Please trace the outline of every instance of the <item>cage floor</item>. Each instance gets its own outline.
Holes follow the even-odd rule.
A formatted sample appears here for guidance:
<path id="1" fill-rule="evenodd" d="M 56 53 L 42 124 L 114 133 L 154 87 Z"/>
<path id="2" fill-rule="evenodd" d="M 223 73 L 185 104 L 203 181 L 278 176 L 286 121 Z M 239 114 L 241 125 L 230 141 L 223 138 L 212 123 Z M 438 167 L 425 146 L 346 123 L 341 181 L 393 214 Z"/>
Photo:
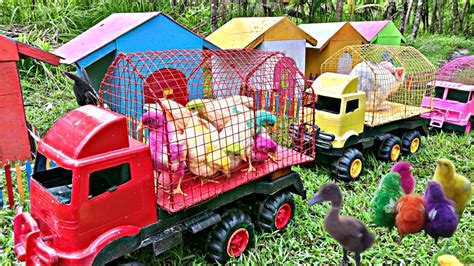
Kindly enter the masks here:
<path id="1" fill-rule="evenodd" d="M 187 195 L 175 194 L 171 193 L 163 188 L 158 187 L 157 192 L 157 204 L 163 209 L 169 212 L 175 212 L 195 205 L 241 185 L 257 179 L 261 177 L 272 173 L 280 169 L 307 162 L 313 161 L 315 159 L 295 151 L 283 147 L 279 147 L 278 152 L 278 157 L 282 158 L 276 163 L 269 161 L 263 163 L 253 164 L 257 171 L 248 173 L 239 169 L 232 173 L 232 177 L 228 178 L 223 176 L 201 184 L 201 179 L 196 177 L 192 178 L 187 176 L 182 179 L 187 180 L 182 183 L 182 191 Z M 168 173 L 162 173 L 160 177 L 166 180 Z M 247 169 L 244 165 L 243 169 Z"/>
<path id="2" fill-rule="evenodd" d="M 391 107 L 391 110 L 379 111 L 366 111 L 365 116 L 365 124 L 368 126 L 373 127 L 388 123 L 394 121 L 412 117 L 425 113 L 430 112 L 430 109 L 416 106 L 406 105 L 389 101 L 385 101 L 383 104 Z"/>

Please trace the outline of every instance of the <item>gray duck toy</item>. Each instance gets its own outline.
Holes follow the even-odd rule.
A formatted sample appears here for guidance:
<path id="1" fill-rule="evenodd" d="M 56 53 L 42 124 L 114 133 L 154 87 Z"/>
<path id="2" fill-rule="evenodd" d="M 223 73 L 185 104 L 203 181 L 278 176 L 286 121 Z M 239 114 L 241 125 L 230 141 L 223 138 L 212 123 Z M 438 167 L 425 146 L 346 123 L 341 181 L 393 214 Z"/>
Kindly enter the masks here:
<path id="1" fill-rule="evenodd" d="M 331 201 L 332 206 L 324 221 L 324 226 L 329 235 L 335 239 L 343 248 L 343 263 L 348 263 L 347 251 L 355 252 L 355 259 L 356 265 L 360 265 L 360 254 L 362 253 L 374 244 L 375 240 L 375 235 L 367 229 L 366 225 L 356 218 L 345 216 L 340 216 L 340 211 L 343 199 L 343 198 L 340 188 L 335 183 L 327 183 L 321 187 L 315 195 L 309 200 L 308 205 L 312 206 L 312 205 L 326 201 Z"/>

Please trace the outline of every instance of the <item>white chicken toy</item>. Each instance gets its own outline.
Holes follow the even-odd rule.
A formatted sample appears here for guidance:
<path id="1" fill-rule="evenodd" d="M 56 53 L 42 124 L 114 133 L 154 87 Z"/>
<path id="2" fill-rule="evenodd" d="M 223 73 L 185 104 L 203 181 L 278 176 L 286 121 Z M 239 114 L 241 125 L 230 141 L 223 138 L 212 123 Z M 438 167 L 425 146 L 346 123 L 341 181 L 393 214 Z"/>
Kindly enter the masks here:
<path id="1" fill-rule="evenodd" d="M 404 82 L 404 69 L 400 67 L 396 67 L 391 63 L 383 60 L 381 63 L 369 62 L 361 62 L 354 67 L 349 75 L 358 76 L 358 91 L 366 92 L 366 111 L 382 111 L 389 110 L 392 108 L 387 105 L 383 105 L 383 102 L 387 99 L 389 95 L 399 90 Z"/>

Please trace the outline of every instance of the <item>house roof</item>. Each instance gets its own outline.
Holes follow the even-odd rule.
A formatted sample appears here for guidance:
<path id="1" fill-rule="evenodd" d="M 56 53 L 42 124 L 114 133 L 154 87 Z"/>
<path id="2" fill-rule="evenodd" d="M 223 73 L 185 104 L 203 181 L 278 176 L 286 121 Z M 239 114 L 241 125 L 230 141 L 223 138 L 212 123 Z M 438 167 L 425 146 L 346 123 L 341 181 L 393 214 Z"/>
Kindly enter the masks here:
<path id="1" fill-rule="evenodd" d="M 172 18 L 161 12 L 145 12 L 141 13 L 116 13 L 112 14 L 89 29 L 54 51 L 54 53 L 64 58 L 61 63 L 71 64 L 76 62 L 105 46 L 135 28 L 157 16 L 162 15 L 179 25 L 188 31 L 191 31 L 172 19 Z M 193 33 L 200 38 L 197 34 Z"/>
<path id="2" fill-rule="evenodd" d="M 0 61 L 8 61 L 12 60 L 14 61 L 19 60 L 19 56 L 30 57 L 47 63 L 55 66 L 59 66 L 60 57 L 48 52 L 25 43 L 20 42 L 3 35 L 0 35 Z"/>
<path id="3" fill-rule="evenodd" d="M 299 35 L 300 35 L 310 43 L 316 46 L 317 40 L 302 30 L 287 17 L 244 17 L 242 18 L 234 18 L 225 24 L 206 38 L 209 41 L 224 49 L 233 49 L 254 48 L 265 40 L 265 33 L 266 33 L 280 25 L 286 23 L 294 26 Z"/>
<path id="4" fill-rule="evenodd" d="M 350 22 L 350 23 L 365 39 L 369 42 L 390 22 L 392 21 L 388 20 L 385 20 L 383 21 L 370 21 Z"/>
<path id="5" fill-rule="evenodd" d="M 347 24 L 351 27 L 347 22 L 334 22 L 330 23 L 318 23 L 304 24 L 300 24 L 299 27 L 308 33 L 313 37 L 319 41 L 316 46 L 307 45 L 307 47 L 315 48 L 320 49 L 324 48 L 332 37 Z M 354 29 L 355 33 L 357 31 Z"/>

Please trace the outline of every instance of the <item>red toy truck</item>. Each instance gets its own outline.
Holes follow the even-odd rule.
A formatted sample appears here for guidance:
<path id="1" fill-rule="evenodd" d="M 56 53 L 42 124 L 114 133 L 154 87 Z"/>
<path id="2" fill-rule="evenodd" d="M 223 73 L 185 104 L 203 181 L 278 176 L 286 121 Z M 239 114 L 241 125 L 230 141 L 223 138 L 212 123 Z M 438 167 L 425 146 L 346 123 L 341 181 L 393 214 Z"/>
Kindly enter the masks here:
<path id="1" fill-rule="evenodd" d="M 290 170 L 292 165 L 314 161 L 314 153 L 302 147 L 294 147 L 290 139 L 300 136 L 308 138 L 308 134 L 299 134 L 290 130 L 295 126 L 305 128 L 291 108 L 285 109 L 286 100 L 298 104 L 304 91 L 304 75 L 298 71 L 294 62 L 282 54 L 256 51 L 193 51 L 120 54 L 114 62 L 102 84 L 103 108 L 88 105 L 72 110 L 54 124 L 39 144 L 34 173 L 31 180 L 31 214 L 18 209 L 14 221 L 14 249 L 20 261 L 26 261 L 27 265 L 101 265 L 146 246 L 152 246 L 155 254 L 159 254 L 183 242 L 184 238 L 198 234 L 207 234 L 207 251 L 209 259 L 224 263 L 231 257 L 238 257 L 252 244 L 255 228 L 269 231 L 284 229 L 293 217 L 295 205 L 291 192 L 305 198 L 306 193 L 298 174 Z M 153 130 L 150 126 L 137 134 L 144 111 L 142 105 L 151 103 L 143 91 L 152 87 L 145 83 L 150 75 L 164 79 L 185 78 L 190 95 L 199 95 L 199 90 L 205 87 L 212 95 L 210 101 L 232 96 L 233 88 L 253 101 L 253 110 L 266 109 L 276 117 L 276 124 L 268 133 L 279 145 L 274 154 L 279 158 L 252 164 L 256 171 L 245 170 L 245 162 L 235 167 L 227 178 L 220 171 L 205 181 L 187 170 L 180 177 L 183 194 L 177 194 L 168 188 L 178 185 L 169 179 L 176 174 L 170 165 L 160 169 L 156 168 L 156 158 L 150 148 Z M 135 79 L 132 84 L 123 81 L 131 77 L 138 68 L 130 66 L 144 66 L 133 60 L 147 58 L 147 70 L 153 72 L 158 69 L 165 73 L 162 59 L 171 57 L 186 60 L 187 64 L 171 63 L 183 74 L 178 77 L 162 76 L 144 71 L 139 73 L 141 80 Z M 171 88 L 164 87 L 165 81 L 152 89 L 166 91 L 167 99 L 179 101 Z M 175 113 L 156 99 L 162 114 L 169 119 L 177 118 Z M 46 160 L 53 160 L 58 167 L 46 169 Z M 227 96 L 216 97 L 217 89 L 226 89 Z M 171 140 L 166 137 L 165 146 L 170 150 Z M 252 124 L 259 122 L 253 117 Z"/>

